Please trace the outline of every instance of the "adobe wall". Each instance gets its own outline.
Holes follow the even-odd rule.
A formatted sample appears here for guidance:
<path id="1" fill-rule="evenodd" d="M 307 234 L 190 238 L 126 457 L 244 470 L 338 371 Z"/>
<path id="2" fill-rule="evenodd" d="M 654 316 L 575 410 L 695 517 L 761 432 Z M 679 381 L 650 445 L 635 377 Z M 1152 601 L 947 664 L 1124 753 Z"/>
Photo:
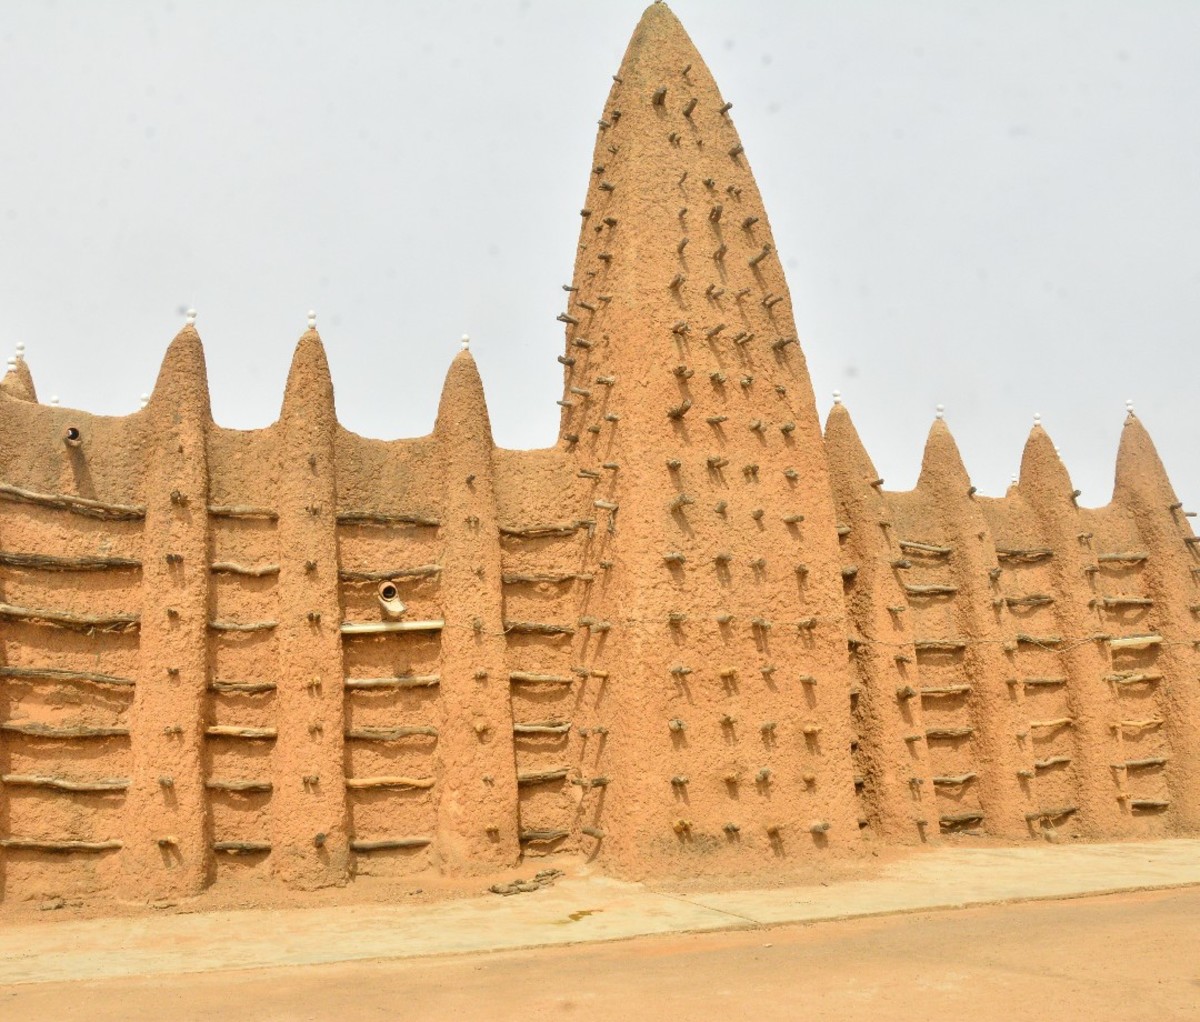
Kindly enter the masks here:
<path id="1" fill-rule="evenodd" d="M 864 840 L 932 844 L 962 831 L 1025 841 L 1057 828 L 1086 839 L 1193 832 L 1200 821 L 1200 699 L 1196 687 L 1196 542 L 1140 422 L 1129 416 L 1109 507 L 1077 508 L 1068 474 L 1040 426 L 1030 435 L 1019 482 L 1000 500 L 976 495 L 945 423 L 935 422 L 915 490 L 886 491 L 841 405 L 821 430 L 769 224 L 726 103 L 673 14 L 657 3 L 642 17 L 602 114 L 565 321 L 563 419 L 554 448 L 512 452 L 494 447 L 480 379 L 467 351 L 453 360 L 432 434 L 391 443 L 360 438 L 338 425 L 327 364 L 315 329 L 300 338 L 277 423 L 263 431 L 228 431 L 211 422 L 201 341 L 190 325 L 171 343 L 149 406 L 120 419 L 39 404 L 23 361 L 0 384 L 0 891 L 17 900 L 78 891 L 149 900 L 257 878 L 300 889 L 343 883 L 357 874 L 482 873 L 534 856 L 576 851 L 629 876 L 746 872 L 858 853 Z M 406 610 L 391 616 L 377 592 L 391 582 Z"/>

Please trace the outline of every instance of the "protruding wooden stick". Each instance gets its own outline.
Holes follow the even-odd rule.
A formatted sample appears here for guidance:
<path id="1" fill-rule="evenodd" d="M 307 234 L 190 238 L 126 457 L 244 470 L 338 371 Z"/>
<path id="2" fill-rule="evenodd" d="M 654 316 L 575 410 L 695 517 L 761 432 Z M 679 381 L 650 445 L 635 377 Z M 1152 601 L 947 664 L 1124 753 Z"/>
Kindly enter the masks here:
<path id="1" fill-rule="evenodd" d="M 272 630 L 277 627 L 278 622 L 274 621 L 239 622 L 224 620 L 210 620 L 207 625 L 212 631 L 233 632 L 252 632 Z"/>

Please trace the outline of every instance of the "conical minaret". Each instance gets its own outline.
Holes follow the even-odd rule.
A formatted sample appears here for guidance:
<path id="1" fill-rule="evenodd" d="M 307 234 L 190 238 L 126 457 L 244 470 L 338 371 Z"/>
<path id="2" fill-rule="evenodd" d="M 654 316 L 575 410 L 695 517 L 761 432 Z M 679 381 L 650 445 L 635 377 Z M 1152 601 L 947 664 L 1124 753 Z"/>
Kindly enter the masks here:
<path id="1" fill-rule="evenodd" d="M 562 443 L 596 486 L 595 527 L 610 536 L 613 566 L 588 612 L 615 622 L 591 665 L 607 672 L 613 717 L 624 723 L 608 737 L 609 761 L 624 781 L 607 794 L 602 854 L 630 865 L 704 850 L 704 868 L 728 868 L 857 841 L 850 748 L 842 575 L 832 500 L 810 381 L 796 340 L 788 293 L 761 200 L 731 116 L 705 64 L 669 8 L 655 3 L 641 17 L 602 114 L 568 310 Z"/>

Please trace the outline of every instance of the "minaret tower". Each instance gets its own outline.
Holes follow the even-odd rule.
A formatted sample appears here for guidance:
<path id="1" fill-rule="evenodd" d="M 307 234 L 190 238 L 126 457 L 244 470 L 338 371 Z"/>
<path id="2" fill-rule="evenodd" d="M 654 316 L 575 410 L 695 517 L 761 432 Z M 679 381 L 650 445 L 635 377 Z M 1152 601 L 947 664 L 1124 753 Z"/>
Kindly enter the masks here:
<path id="1" fill-rule="evenodd" d="M 727 103 L 679 22 L 664 4 L 653 4 L 640 19 L 600 119 L 566 321 L 565 383 L 560 441 L 594 482 L 596 528 L 610 534 L 607 581 L 589 610 L 613 623 L 591 666 L 606 670 L 616 726 L 608 737 L 609 755 L 626 791 L 609 791 L 602 855 L 629 864 L 691 854 L 710 866 L 801 855 L 856 841 L 841 562 L 833 503 L 811 384 L 796 338 L 788 290 L 762 203 Z"/>

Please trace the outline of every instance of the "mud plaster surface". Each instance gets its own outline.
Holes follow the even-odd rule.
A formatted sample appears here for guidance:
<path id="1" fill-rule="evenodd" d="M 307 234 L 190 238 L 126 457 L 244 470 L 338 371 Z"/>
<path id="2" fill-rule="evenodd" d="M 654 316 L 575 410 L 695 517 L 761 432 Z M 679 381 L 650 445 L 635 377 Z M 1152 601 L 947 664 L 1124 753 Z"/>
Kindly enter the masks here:
<path id="1" fill-rule="evenodd" d="M 1147 434 L 1132 414 L 1124 428 L 1113 503 L 1102 509 L 1077 508 L 1068 474 L 1040 426 L 1030 435 L 1019 481 L 1003 499 L 977 497 L 945 423 L 934 424 L 916 489 L 887 492 L 840 405 L 822 431 L 768 220 L 724 99 L 673 14 L 656 4 L 642 17 L 603 109 L 568 300 L 560 440 L 545 451 L 495 449 L 478 372 L 466 351 L 452 363 L 432 434 L 394 443 L 360 438 L 338 425 L 327 364 L 315 330 L 300 338 L 277 424 L 242 433 L 212 423 L 201 339 L 189 326 L 170 345 L 148 408 L 113 419 L 38 403 L 24 362 L 0 383 L 0 482 L 46 499 L 0 494 L 0 552 L 133 560 L 136 566 L 0 565 L 0 598 L 9 607 L 101 617 L 137 615 L 123 631 L 13 615 L 0 622 L 0 773 L 0 888 L 6 901 L 173 899 L 212 889 L 280 893 L 372 879 L 485 875 L 540 856 L 577 855 L 626 877 L 718 876 L 837 865 L 870 847 L 985 839 L 1152 837 L 1195 832 L 1200 814 L 1200 698 L 1196 657 L 1196 546 Z M 383 622 L 376 579 L 393 578 L 419 631 L 340 634 L 342 622 Z M 120 730 L 103 736 L 30 734 L 29 726 Z M 54 495 L 84 496 L 109 508 L 65 506 Z M 99 779 L 120 783 L 103 791 L 62 790 Z M 53 850 L 64 840 L 106 847 Z"/>

